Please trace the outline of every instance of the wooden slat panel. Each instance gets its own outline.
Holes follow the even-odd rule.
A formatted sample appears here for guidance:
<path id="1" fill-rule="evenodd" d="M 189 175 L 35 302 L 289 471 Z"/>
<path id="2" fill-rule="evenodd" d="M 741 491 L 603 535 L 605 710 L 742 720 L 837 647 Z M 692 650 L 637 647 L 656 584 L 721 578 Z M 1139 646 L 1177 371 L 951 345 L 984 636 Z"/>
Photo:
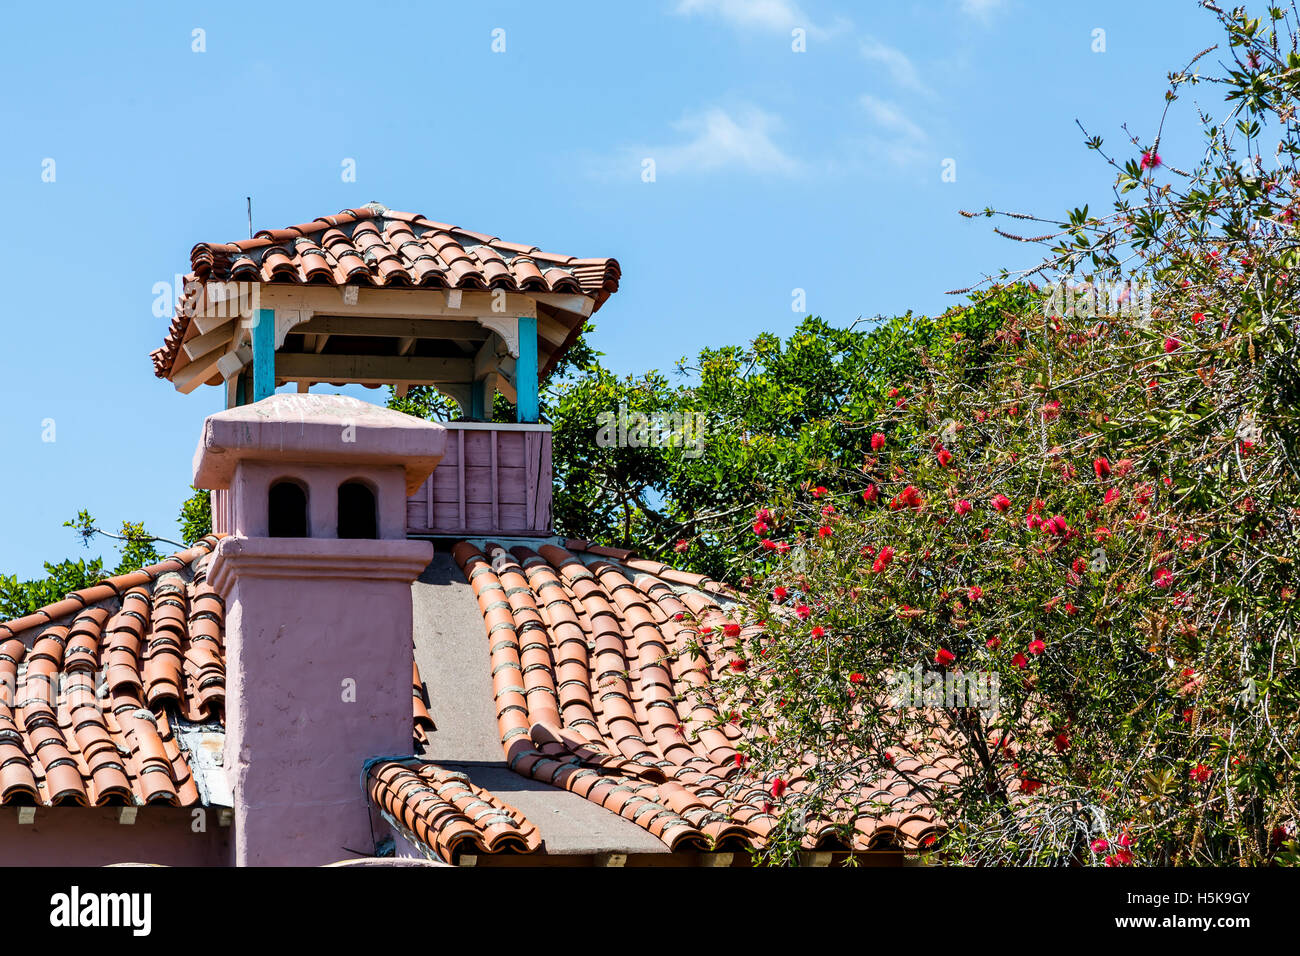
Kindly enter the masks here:
<path id="1" fill-rule="evenodd" d="M 539 470 L 536 487 L 537 502 L 536 511 L 530 526 L 537 531 L 549 531 L 552 523 L 552 432 L 540 433 L 541 447 Z"/>
<path id="2" fill-rule="evenodd" d="M 498 437 L 498 432 L 494 430 L 489 433 L 491 437 L 491 447 L 490 456 L 491 460 L 489 485 L 491 489 L 492 505 L 492 528 L 500 528 L 499 490 L 500 476 L 497 465 Z"/>
<path id="3" fill-rule="evenodd" d="M 446 535 L 483 534 L 540 535 L 550 533 L 552 500 L 551 475 L 552 435 L 547 431 L 516 431 L 508 429 L 458 429 L 453 426 L 447 430 L 455 433 L 438 468 L 408 501 L 408 528 L 412 533 Z"/>
<path id="4" fill-rule="evenodd" d="M 526 469 L 522 468 L 508 468 L 500 467 L 498 471 L 497 483 L 498 497 L 502 504 L 511 504 L 526 505 L 528 481 Z"/>
<path id="5" fill-rule="evenodd" d="M 468 518 L 466 509 L 465 486 L 465 430 L 460 430 L 458 434 L 458 456 L 457 463 L 459 487 L 459 526 L 465 529 L 468 525 Z"/>
<path id="6" fill-rule="evenodd" d="M 498 459 L 501 465 L 509 467 L 524 467 L 528 456 L 528 443 L 535 440 L 537 436 L 544 433 L 533 431 L 526 432 L 508 431 L 498 432 L 499 440 Z"/>

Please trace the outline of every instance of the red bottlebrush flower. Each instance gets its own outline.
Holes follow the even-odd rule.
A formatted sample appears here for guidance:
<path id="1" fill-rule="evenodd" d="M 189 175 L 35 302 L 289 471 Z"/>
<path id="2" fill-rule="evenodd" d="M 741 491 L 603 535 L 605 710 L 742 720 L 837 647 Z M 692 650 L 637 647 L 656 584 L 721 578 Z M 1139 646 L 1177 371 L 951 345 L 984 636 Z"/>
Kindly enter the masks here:
<path id="1" fill-rule="evenodd" d="M 863 492 L 862 496 L 864 500 L 869 503 L 877 501 L 878 495 L 878 487 L 874 484 L 869 484 Z"/>
<path id="2" fill-rule="evenodd" d="M 821 514 L 825 517 L 829 517 L 835 514 L 836 510 L 833 504 L 827 503 L 821 510 Z"/>
<path id="3" fill-rule="evenodd" d="M 1028 644 L 1028 650 L 1031 655 L 1038 656 L 1045 652 L 1045 643 L 1040 639 L 1036 639 Z"/>
<path id="4" fill-rule="evenodd" d="M 822 538 L 832 537 L 833 533 L 833 529 L 829 526 L 823 525 L 818 528 L 818 536 Z"/>
<path id="5" fill-rule="evenodd" d="M 1042 409 L 1042 416 L 1045 421 L 1052 421 L 1060 416 L 1061 403 L 1057 400 L 1053 400 L 1045 404 Z"/>
<path id="6" fill-rule="evenodd" d="M 1065 518 L 1060 515 L 1056 515 L 1045 523 L 1044 528 L 1047 532 L 1057 536 L 1064 537 L 1069 533 L 1069 527 Z"/>
<path id="7" fill-rule="evenodd" d="M 872 569 L 873 573 L 880 573 L 884 571 L 892 560 L 895 554 L 894 548 L 887 546 L 883 546 L 873 562 Z"/>
<path id="8" fill-rule="evenodd" d="M 1140 170 L 1154 169 L 1162 164 L 1162 160 L 1159 154 L 1153 151 L 1149 150 L 1142 154 L 1140 164 Z"/>
<path id="9" fill-rule="evenodd" d="M 1104 504 L 1110 504 L 1117 500 L 1121 497 L 1121 493 L 1118 488 L 1112 487 L 1105 492 L 1104 499 Z"/>
<path id="10" fill-rule="evenodd" d="M 1028 664 L 1027 658 L 1022 653 L 1017 652 L 1012 659 L 1012 663 L 1019 668 L 1025 668 Z"/>
<path id="11" fill-rule="evenodd" d="M 684 553 L 689 549 L 690 545 L 686 538 L 676 540 L 674 547 L 675 552 L 680 553 Z"/>
<path id="12" fill-rule="evenodd" d="M 959 499 L 954 505 L 955 512 L 959 515 L 964 515 L 970 512 L 973 507 L 971 501 L 964 499 Z"/>
<path id="13" fill-rule="evenodd" d="M 745 755 L 738 753 L 736 753 L 733 758 L 735 766 L 739 768 L 743 768 L 746 761 Z"/>
<path id="14" fill-rule="evenodd" d="M 730 662 L 731 669 L 738 673 L 746 672 L 748 664 L 743 660 L 738 658 Z"/>
<path id="15" fill-rule="evenodd" d="M 723 632 L 725 636 L 732 637 L 737 637 L 740 635 L 741 629 L 740 625 L 735 623 L 728 623 L 723 626 Z"/>
<path id="16" fill-rule="evenodd" d="M 992 506 L 999 512 L 1004 512 L 1008 510 L 1013 502 L 1004 494 L 999 493 L 991 499 Z"/>
<path id="17" fill-rule="evenodd" d="M 791 547 L 789 543 L 790 542 L 783 541 L 776 543 L 776 549 L 779 554 L 784 554 L 789 552 Z"/>
<path id="18" fill-rule="evenodd" d="M 765 522 L 761 521 L 757 521 L 753 524 L 752 528 L 755 534 L 761 535 L 769 530 L 769 525 Z"/>
<path id="19" fill-rule="evenodd" d="M 1070 602 L 1066 601 L 1063 607 L 1068 616 L 1073 616 L 1077 614 L 1078 608 Z"/>
<path id="20" fill-rule="evenodd" d="M 806 620 L 811 614 L 811 609 L 805 604 L 800 604 L 795 609 L 796 615 L 801 619 Z"/>
<path id="21" fill-rule="evenodd" d="M 932 846 L 937 840 L 937 835 L 931 834 L 926 836 L 922 842 L 922 845 L 927 846 Z"/>
<path id="22" fill-rule="evenodd" d="M 820 624 L 812 628 L 810 633 L 813 638 L 818 639 L 824 638 L 826 633 L 825 629 Z"/>
<path id="23" fill-rule="evenodd" d="M 1199 783 L 1203 783 L 1207 781 L 1211 775 L 1211 771 L 1209 767 L 1202 763 L 1198 763 L 1197 765 L 1189 770 L 1189 776 L 1191 780 Z"/>
<path id="24" fill-rule="evenodd" d="M 892 387 L 888 393 L 888 397 L 892 398 L 896 398 L 900 393 L 898 387 Z"/>
<path id="25" fill-rule="evenodd" d="M 1021 780 L 1019 790 L 1029 795 L 1031 795 L 1043 786 L 1041 781 L 1026 778 Z"/>
<path id="26" fill-rule="evenodd" d="M 850 683 L 855 684 L 863 683 L 865 679 L 863 673 L 855 672 L 849 675 L 849 679 Z"/>
<path id="27" fill-rule="evenodd" d="M 1001 638 L 997 636 L 989 638 L 986 642 L 986 647 L 992 650 L 997 649 L 1001 643 Z"/>
<path id="28" fill-rule="evenodd" d="M 1018 405 L 1012 405 L 1008 410 L 1008 417 L 1014 417 L 1018 416 L 1020 410 Z"/>
<path id="29" fill-rule="evenodd" d="M 755 520 L 766 522 L 771 520 L 772 516 L 770 510 L 764 507 L 755 511 Z"/>
<path id="30" fill-rule="evenodd" d="M 1095 529 L 1093 534 L 1094 540 L 1100 543 L 1108 539 L 1111 535 L 1108 528 L 1102 526 Z"/>
<path id="31" fill-rule="evenodd" d="M 782 601 L 788 596 L 789 592 L 787 588 L 783 586 L 776 586 L 773 590 L 772 595 L 774 600 L 778 601 Z"/>
<path id="32" fill-rule="evenodd" d="M 1082 557 L 1076 557 L 1072 563 L 1071 568 L 1075 574 L 1082 575 L 1087 566 L 1086 563 Z"/>
<path id="33" fill-rule="evenodd" d="M 1103 838 L 1097 838 L 1089 845 L 1094 853 L 1104 853 L 1109 847 L 1109 842 Z"/>
<path id="34" fill-rule="evenodd" d="M 980 600 L 983 596 L 983 589 L 979 586 L 970 586 L 967 590 L 967 598 L 970 603 L 974 603 Z"/>
<path id="35" fill-rule="evenodd" d="M 827 489 L 823 486 L 817 486 L 811 491 L 813 498 L 821 498 L 827 494 Z"/>
<path id="36" fill-rule="evenodd" d="M 1125 831 L 1120 834 L 1116 840 L 1116 844 L 1122 848 L 1126 849 L 1131 847 L 1131 837 L 1128 832 Z"/>
<path id="37" fill-rule="evenodd" d="M 1057 752 L 1064 752 L 1070 746 L 1070 740 L 1067 732 L 1059 732 L 1054 738 L 1053 743 Z"/>
<path id="38" fill-rule="evenodd" d="M 1171 353 L 1177 350 L 1181 344 L 1177 338 L 1173 337 L 1167 337 L 1164 341 L 1164 351 L 1167 353 Z"/>
<path id="39" fill-rule="evenodd" d="M 1134 467 L 1134 461 L 1130 458 L 1124 458 L 1115 463 L 1114 470 L 1119 477 L 1124 477 L 1131 473 Z"/>
<path id="40" fill-rule="evenodd" d="M 1195 714 L 1194 708 L 1187 708 L 1183 710 L 1182 717 L 1183 721 L 1189 724 L 1193 721 Z"/>
<path id="41" fill-rule="evenodd" d="M 1203 312 L 1198 311 L 1193 313 L 1191 319 L 1194 324 L 1198 324 L 1203 321 L 1205 317 Z"/>
<path id="42" fill-rule="evenodd" d="M 1037 514 L 1031 513 L 1026 518 L 1026 526 L 1032 531 L 1044 526 L 1045 522 Z"/>
<path id="43" fill-rule="evenodd" d="M 779 799 L 787 789 L 787 784 L 782 778 L 775 778 L 771 786 L 771 792 L 774 799 Z"/>
<path id="44" fill-rule="evenodd" d="M 882 450 L 886 443 L 886 438 L 884 434 L 880 432 L 875 432 L 871 438 L 871 447 L 873 451 L 878 452 Z"/>
<path id="45" fill-rule="evenodd" d="M 1099 480 L 1107 478 L 1111 475 L 1111 467 L 1109 461 L 1104 457 L 1099 457 L 1094 460 L 1093 464 L 1094 472 Z"/>
<path id="46" fill-rule="evenodd" d="M 952 462 L 953 458 L 950 452 L 944 447 L 940 446 L 936 454 L 937 459 L 941 467 L 946 467 Z"/>
<path id="47" fill-rule="evenodd" d="M 1166 568 L 1157 568 L 1153 577 L 1153 586 L 1164 589 L 1170 587 L 1173 582 L 1173 574 Z"/>
<path id="48" fill-rule="evenodd" d="M 937 651 L 935 655 L 935 663 L 941 666 L 946 666 L 955 662 L 955 654 L 949 650 L 941 647 Z"/>
<path id="49" fill-rule="evenodd" d="M 776 550 L 779 546 L 770 539 L 764 539 L 760 540 L 760 546 L 766 550 Z"/>

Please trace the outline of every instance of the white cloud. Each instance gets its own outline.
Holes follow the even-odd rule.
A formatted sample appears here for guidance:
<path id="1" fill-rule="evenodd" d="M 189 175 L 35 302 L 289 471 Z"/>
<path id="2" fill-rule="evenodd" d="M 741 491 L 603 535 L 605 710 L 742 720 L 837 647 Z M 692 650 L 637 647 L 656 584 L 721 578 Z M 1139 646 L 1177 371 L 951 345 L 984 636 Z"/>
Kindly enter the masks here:
<path id="1" fill-rule="evenodd" d="M 924 130 L 896 105 L 864 93 L 858 100 L 875 127 L 875 132 L 868 136 L 866 144 L 869 151 L 885 158 L 895 165 L 907 165 L 919 162 L 924 158 L 923 145 L 928 138 Z"/>
<path id="2" fill-rule="evenodd" d="M 861 54 L 869 61 L 881 64 L 889 74 L 891 78 L 898 86 L 928 93 L 929 89 L 921 79 L 918 71 L 908 56 L 900 50 L 868 36 L 861 45 Z"/>
<path id="3" fill-rule="evenodd" d="M 689 16 L 702 13 L 716 16 L 739 28 L 760 30 L 786 33 L 795 27 L 804 27 L 811 35 L 821 32 L 799 6 L 786 0 L 679 0 L 676 9 L 677 14 Z"/>
<path id="4" fill-rule="evenodd" d="M 1004 5 L 1004 0 L 960 0 L 961 11 L 967 15 L 987 22 L 992 14 Z"/>
<path id="5" fill-rule="evenodd" d="M 710 173 L 728 169 L 760 174 L 788 176 L 799 174 L 804 165 L 780 148 L 771 137 L 781 124 L 779 118 L 753 107 L 744 107 L 734 113 L 721 108 L 713 108 L 698 114 L 688 114 L 672 126 L 686 137 L 682 142 L 624 149 L 617 165 L 621 171 L 641 169 L 642 159 L 654 160 L 657 175 Z"/>
<path id="6" fill-rule="evenodd" d="M 896 105 L 864 93 L 860 98 L 860 103 L 877 125 L 885 130 L 899 134 L 909 139 L 922 140 L 926 138 L 925 132 L 916 124 Z"/>

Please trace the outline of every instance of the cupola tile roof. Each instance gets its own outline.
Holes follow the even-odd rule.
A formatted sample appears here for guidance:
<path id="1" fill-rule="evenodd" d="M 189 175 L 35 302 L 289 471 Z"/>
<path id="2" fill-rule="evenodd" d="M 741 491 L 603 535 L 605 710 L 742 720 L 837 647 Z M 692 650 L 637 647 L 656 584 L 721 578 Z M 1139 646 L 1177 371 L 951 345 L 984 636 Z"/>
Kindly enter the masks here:
<path id="1" fill-rule="evenodd" d="M 196 334 L 191 317 L 202 283 L 234 281 L 283 285 L 401 289 L 502 291 L 516 293 L 567 293 L 589 297 L 593 313 L 619 288 L 620 268 L 616 259 L 607 257 L 584 258 L 545 252 L 535 246 L 505 241 L 493 236 L 372 203 L 281 229 L 261 230 L 253 238 L 224 243 L 200 242 L 191 251 L 191 268 L 184 291 L 179 290 L 175 314 L 162 346 L 151 353 L 156 375 L 170 378 L 183 342 Z M 549 360 L 552 365 L 564 350 L 562 346 Z M 570 340 L 581 330 L 579 321 Z"/>

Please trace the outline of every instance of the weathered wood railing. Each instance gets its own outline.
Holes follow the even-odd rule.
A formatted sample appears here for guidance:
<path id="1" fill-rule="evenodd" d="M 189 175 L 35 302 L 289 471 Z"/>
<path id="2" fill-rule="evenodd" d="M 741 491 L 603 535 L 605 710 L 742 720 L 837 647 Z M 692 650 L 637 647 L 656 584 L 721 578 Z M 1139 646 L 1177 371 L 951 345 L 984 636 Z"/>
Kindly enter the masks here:
<path id="1" fill-rule="evenodd" d="M 407 501 L 407 534 L 415 536 L 444 535 L 545 535 L 551 533 L 552 437 L 550 426 L 533 424 L 449 423 L 445 455 L 429 479 Z"/>

